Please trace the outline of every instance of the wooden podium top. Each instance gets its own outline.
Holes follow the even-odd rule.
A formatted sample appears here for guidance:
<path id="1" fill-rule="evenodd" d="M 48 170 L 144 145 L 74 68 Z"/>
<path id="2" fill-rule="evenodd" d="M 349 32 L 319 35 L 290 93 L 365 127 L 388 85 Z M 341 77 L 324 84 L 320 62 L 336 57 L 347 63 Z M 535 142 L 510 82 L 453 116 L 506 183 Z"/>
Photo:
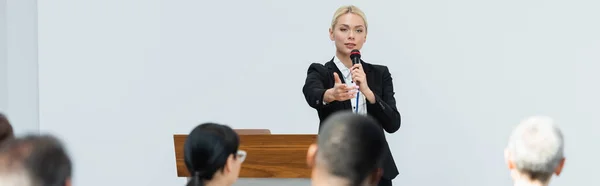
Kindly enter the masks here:
<path id="1" fill-rule="evenodd" d="M 312 143 L 316 142 L 317 134 L 270 134 L 270 131 L 266 129 L 238 129 L 236 131 L 240 138 L 240 145 L 239 149 L 247 151 L 247 156 L 242 166 L 240 173 L 240 177 L 245 178 L 310 178 L 311 171 L 306 164 L 306 156 L 308 148 Z M 177 172 L 177 177 L 190 177 L 184 162 L 183 148 L 187 135 L 175 134 L 174 138 Z"/>

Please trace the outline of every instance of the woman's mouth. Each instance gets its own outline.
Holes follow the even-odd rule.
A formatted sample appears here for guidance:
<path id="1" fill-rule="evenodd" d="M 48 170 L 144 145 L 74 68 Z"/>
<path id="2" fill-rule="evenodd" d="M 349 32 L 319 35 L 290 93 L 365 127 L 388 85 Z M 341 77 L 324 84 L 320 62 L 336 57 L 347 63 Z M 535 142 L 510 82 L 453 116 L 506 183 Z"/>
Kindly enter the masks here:
<path id="1" fill-rule="evenodd" d="M 357 44 L 351 43 L 345 43 L 346 48 L 353 49 L 356 45 Z"/>

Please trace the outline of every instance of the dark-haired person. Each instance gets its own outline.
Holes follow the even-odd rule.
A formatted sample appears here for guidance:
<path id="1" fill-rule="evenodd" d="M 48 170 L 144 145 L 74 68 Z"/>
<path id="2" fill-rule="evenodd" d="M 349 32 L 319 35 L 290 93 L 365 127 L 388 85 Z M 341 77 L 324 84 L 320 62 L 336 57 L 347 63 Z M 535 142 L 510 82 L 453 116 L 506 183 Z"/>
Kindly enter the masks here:
<path id="1" fill-rule="evenodd" d="M 28 135 L 26 136 L 17 138 L 13 140 L 6 141 L 0 148 L 0 171 L 4 176 L 11 177 L 11 179 L 18 179 L 20 183 L 29 184 L 36 186 L 71 186 L 72 166 L 71 160 L 59 139 L 51 135 Z M 11 182 L 6 184 L 13 184 L 17 180 L 11 180 Z"/>
<path id="2" fill-rule="evenodd" d="M 238 149 L 239 145 L 239 138 L 236 132 L 228 126 L 214 123 L 205 123 L 198 126 L 191 131 L 186 140 L 184 146 L 184 159 L 187 168 L 192 177 L 186 186 L 229 186 L 236 182 L 238 178 L 242 163 L 246 156 L 246 152 Z"/>
<path id="3" fill-rule="evenodd" d="M 4 114 L 0 113 L 0 144 L 4 143 L 3 142 L 14 138 L 14 133 L 13 128 L 8 119 Z"/>
<path id="4" fill-rule="evenodd" d="M 311 177 L 313 186 L 373 186 L 378 184 L 382 174 L 381 163 L 386 151 L 386 142 L 382 129 L 372 117 L 368 116 L 354 114 L 350 112 L 337 112 L 330 117 L 324 122 L 317 140 L 317 144 L 312 144 L 309 148 L 307 155 L 307 160 L 309 165 L 312 169 Z"/>
<path id="5" fill-rule="evenodd" d="M 321 123 L 333 113 L 342 110 L 351 110 L 355 113 L 369 115 L 375 118 L 386 132 L 393 133 L 401 127 L 401 116 L 396 107 L 392 77 L 386 66 L 367 63 L 361 60 L 359 64 L 353 64 L 350 55 L 352 50 L 360 50 L 367 39 L 368 26 L 365 15 L 360 9 L 354 6 L 341 6 L 334 14 L 329 31 L 330 38 L 335 44 L 336 51 L 334 57 L 323 65 L 319 63 L 313 63 L 309 66 L 303 90 L 306 101 L 312 108 L 316 109 Z M 384 158 L 383 167 L 384 173 L 379 186 L 392 186 L 392 180 L 399 174 L 391 152 L 388 147 L 388 152 Z"/>

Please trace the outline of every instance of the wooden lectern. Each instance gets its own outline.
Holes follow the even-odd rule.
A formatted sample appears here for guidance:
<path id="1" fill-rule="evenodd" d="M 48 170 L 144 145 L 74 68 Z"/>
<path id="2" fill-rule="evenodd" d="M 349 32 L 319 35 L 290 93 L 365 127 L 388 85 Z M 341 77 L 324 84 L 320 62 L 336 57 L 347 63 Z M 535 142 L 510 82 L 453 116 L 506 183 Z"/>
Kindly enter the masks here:
<path id="1" fill-rule="evenodd" d="M 242 166 L 239 177 L 244 178 L 310 178 L 311 171 L 306 163 L 306 156 L 309 145 L 316 142 L 317 134 L 271 134 L 270 130 L 266 129 L 239 129 L 235 130 L 240 138 L 240 145 L 239 149 L 247 151 L 247 156 Z M 187 135 L 175 134 L 174 139 L 175 153 L 177 172 L 177 177 L 191 177 L 184 163 L 184 145 Z"/>

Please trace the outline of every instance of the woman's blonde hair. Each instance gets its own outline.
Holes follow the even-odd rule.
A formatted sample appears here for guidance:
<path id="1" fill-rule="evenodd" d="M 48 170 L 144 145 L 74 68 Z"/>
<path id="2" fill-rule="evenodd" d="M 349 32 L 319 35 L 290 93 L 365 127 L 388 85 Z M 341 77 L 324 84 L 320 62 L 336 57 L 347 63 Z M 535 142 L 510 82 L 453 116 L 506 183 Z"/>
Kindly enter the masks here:
<path id="1" fill-rule="evenodd" d="M 353 5 L 346 5 L 348 6 L 343 6 L 337 9 L 335 13 L 334 14 L 331 24 L 331 29 L 335 29 L 334 28 L 337 23 L 339 17 L 346 14 L 351 13 L 352 13 L 361 17 L 363 20 L 365 24 L 365 30 L 367 30 L 368 26 L 367 22 L 366 17 L 363 11 L 362 11 L 357 7 Z"/>

